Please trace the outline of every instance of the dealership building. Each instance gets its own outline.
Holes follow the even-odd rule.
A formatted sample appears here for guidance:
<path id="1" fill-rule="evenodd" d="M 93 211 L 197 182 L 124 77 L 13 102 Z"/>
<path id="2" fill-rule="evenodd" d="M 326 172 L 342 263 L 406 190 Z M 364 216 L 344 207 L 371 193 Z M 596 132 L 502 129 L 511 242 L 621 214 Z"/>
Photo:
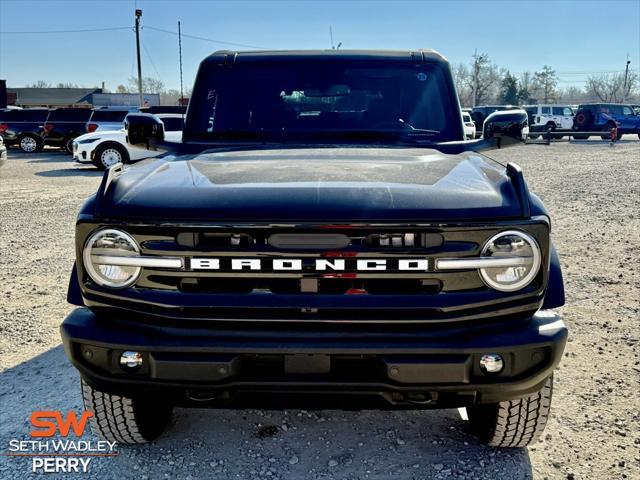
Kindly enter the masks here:
<path id="1" fill-rule="evenodd" d="M 47 108 L 70 107 L 84 107 L 89 108 L 100 107 L 139 106 L 139 95 L 135 93 L 104 93 L 102 88 L 7 88 L 7 104 L 24 108 L 43 107 Z M 155 106 L 160 105 L 160 94 L 144 94 L 144 106 Z"/>

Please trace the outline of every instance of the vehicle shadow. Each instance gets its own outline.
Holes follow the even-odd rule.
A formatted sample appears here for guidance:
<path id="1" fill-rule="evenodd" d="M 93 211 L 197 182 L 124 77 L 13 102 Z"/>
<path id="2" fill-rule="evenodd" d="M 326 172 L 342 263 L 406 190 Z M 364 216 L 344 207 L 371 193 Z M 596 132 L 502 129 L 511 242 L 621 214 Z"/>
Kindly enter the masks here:
<path id="1" fill-rule="evenodd" d="M 54 163 L 71 162 L 72 159 L 71 155 L 64 151 L 57 149 L 45 149 L 39 152 L 29 153 L 25 153 L 15 148 L 13 148 L 8 150 L 8 156 L 13 161 L 26 161 L 26 163 Z"/>
<path id="2" fill-rule="evenodd" d="M 72 168 L 49 170 L 35 173 L 36 176 L 47 177 L 71 177 L 75 176 L 94 177 L 98 177 L 102 176 L 104 172 L 98 170 L 94 168 L 78 167 L 72 167 Z"/>
<path id="3" fill-rule="evenodd" d="M 162 437 L 151 444 L 140 446 L 120 446 L 116 457 L 93 457 L 87 474 L 78 474 L 78 478 L 283 478 L 414 479 L 460 477 L 479 479 L 508 478 L 512 480 L 532 478 L 532 469 L 527 449 L 494 449 L 481 445 L 471 434 L 456 410 L 406 411 L 352 411 L 330 410 L 317 411 L 289 410 L 281 411 L 239 410 L 176 409 L 168 429 Z M 37 410 L 75 411 L 79 415 L 82 408 L 78 374 L 66 359 L 61 345 L 0 373 L 0 436 L 1 454 L 6 454 L 10 439 L 31 440 L 30 414 Z M 4 478 L 21 478 L 31 474 L 31 459 L 0 455 L 0 471 Z M 87 429 L 81 440 L 98 440 Z M 48 475 L 48 478 L 70 478 L 67 474 Z"/>

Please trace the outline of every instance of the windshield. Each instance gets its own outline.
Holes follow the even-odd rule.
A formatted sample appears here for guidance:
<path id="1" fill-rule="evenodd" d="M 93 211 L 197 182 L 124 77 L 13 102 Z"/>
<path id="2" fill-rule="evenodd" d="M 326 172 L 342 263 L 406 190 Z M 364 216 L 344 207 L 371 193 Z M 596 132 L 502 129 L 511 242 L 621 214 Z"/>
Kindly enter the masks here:
<path id="1" fill-rule="evenodd" d="M 190 139 L 211 141 L 235 139 L 248 139 L 272 141 L 331 139 L 335 137 L 367 139 L 385 140 L 396 139 L 419 143 L 461 139 L 461 125 L 458 106 L 454 105 L 443 70 L 439 65 L 406 63 L 385 65 L 380 62 L 370 64 L 363 62 L 284 62 L 276 64 L 259 62 L 201 70 L 194 95 L 204 100 L 190 106 L 187 129 Z"/>

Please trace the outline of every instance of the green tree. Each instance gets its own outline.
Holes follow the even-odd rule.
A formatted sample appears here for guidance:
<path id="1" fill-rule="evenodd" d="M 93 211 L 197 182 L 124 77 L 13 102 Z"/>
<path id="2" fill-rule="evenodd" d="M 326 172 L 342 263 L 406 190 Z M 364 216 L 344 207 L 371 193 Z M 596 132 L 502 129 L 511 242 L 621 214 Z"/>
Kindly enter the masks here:
<path id="1" fill-rule="evenodd" d="M 503 104 L 514 105 L 518 103 L 518 83 L 517 78 L 507 71 L 502 79 L 499 96 L 499 101 Z"/>

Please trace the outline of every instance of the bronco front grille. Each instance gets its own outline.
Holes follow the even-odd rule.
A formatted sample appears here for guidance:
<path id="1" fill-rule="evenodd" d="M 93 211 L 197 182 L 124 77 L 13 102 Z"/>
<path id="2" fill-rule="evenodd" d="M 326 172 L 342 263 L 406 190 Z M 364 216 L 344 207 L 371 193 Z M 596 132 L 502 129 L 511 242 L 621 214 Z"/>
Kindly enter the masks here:
<path id="1" fill-rule="evenodd" d="M 299 226 L 294 225 L 202 226 L 143 225 L 109 226 L 123 229 L 137 240 L 143 256 L 181 258 L 182 268 L 144 268 L 135 286 L 115 291 L 96 286 L 80 269 L 81 284 L 88 304 L 117 306 L 139 304 L 142 311 L 194 318 L 206 315 L 215 317 L 222 311 L 227 318 L 278 317 L 283 312 L 303 312 L 325 318 L 332 312 L 352 311 L 351 318 L 404 318 L 418 319 L 420 311 L 434 318 L 445 318 L 449 313 L 466 317 L 470 309 L 485 310 L 492 302 L 501 302 L 511 314 L 514 307 L 538 309 L 546 278 L 548 259 L 548 224 L 538 221 L 485 225 L 377 226 L 339 225 Z M 437 271 L 435 265 L 437 258 L 461 258 L 478 256 L 487 240 L 500 231 L 514 228 L 524 229 L 537 239 L 543 252 L 543 267 L 537 279 L 522 291 L 510 293 L 497 292 L 485 286 L 476 269 Z M 79 239 L 86 238 L 97 228 L 106 226 L 79 224 Z M 341 313 L 340 318 L 350 317 Z"/>

